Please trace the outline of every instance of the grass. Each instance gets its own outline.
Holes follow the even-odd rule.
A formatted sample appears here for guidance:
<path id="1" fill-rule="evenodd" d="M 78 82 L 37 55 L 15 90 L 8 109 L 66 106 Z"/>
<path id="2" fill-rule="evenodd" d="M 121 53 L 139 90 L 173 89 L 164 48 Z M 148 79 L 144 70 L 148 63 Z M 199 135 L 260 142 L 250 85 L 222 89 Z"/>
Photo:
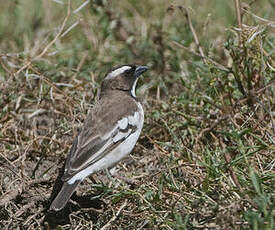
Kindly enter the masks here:
<path id="1" fill-rule="evenodd" d="M 234 2 L 209 1 L 198 1 L 172 2 L 152 0 L 148 1 L 41 1 L 29 0 L 25 1 L 8 1 L 0 10 L 0 107 L 0 189 L 0 229 L 37 229 L 58 227 L 62 229 L 260 229 L 274 229 L 274 149 L 274 19 L 274 1 L 243 1 L 242 30 L 238 30 Z M 80 186 L 78 195 L 63 213 L 51 215 L 46 211 L 54 182 L 69 150 L 73 140 L 98 92 L 101 80 L 110 67 L 124 63 L 147 64 L 151 69 L 139 82 L 138 94 L 145 108 L 145 123 L 141 137 L 131 156 L 117 166 L 115 176 L 103 171 L 88 179 Z"/>

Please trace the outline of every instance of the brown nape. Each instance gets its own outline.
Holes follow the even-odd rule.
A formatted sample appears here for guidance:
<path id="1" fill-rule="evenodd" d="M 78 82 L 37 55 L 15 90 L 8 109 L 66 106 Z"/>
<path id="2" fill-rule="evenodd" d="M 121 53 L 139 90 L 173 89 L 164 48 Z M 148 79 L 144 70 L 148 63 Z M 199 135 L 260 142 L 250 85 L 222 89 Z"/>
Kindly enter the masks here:
<path id="1" fill-rule="evenodd" d="M 130 91 L 134 82 L 134 80 L 129 77 L 123 76 L 125 75 L 121 75 L 113 79 L 104 80 L 102 83 L 101 88 L 101 94 L 108 90 L 112 89 L 113 90 L 117 90 Z"/>

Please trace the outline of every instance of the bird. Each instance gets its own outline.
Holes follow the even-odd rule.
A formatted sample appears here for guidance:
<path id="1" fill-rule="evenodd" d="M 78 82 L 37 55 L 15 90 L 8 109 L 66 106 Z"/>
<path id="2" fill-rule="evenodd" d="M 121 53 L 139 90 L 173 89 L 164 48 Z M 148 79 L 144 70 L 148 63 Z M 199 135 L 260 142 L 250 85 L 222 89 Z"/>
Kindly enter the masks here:
<path id="1" fill-rule="evenodd" d="M 122 65 L 112 68 L 105 76 L 102 82 L 98 101 L 90 110 L 79 133 L 75 138 L 65 162 L 64 172 L 62 177 L 63 185 L 60 191 L 51 204 L 50 210 L 58 211 L 64 208 L 78 185 L 87 177 L 103 169 L 109 169 L 113 167 L 132 151 L 140 135 L 144 121 L 144 112 L 141 104 L 136 97 L 136 87 L 139 77 L 148 70 L 147 66 L 132 64 L 127 65 Z"/>

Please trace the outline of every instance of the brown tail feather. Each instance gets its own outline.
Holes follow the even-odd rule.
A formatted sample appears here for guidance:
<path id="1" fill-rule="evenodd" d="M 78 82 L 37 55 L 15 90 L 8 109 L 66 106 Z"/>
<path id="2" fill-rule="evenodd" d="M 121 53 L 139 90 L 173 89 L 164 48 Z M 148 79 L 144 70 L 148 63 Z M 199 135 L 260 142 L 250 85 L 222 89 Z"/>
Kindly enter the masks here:
<path id="1" fill-rule="evenodd" d="M 58 194 L 52 203 L 50 207 L 50 210 L 53 210 L 58 211 L 64 208 L 68 201 L 78 185 L 81 181 L 82 180 L 76 180 L 74 184 L 70 184 L 66 182 L 64 182 L 63 186 Z"/>

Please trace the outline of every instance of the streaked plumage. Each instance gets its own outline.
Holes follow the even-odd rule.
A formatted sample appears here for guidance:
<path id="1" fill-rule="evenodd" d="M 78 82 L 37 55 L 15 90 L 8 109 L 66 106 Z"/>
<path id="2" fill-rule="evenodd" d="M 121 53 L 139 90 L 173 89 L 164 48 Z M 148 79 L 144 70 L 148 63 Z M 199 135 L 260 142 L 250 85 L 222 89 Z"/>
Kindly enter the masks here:
<path id="1" fill-rule="evenodd" d="M 101 90 L 100 97 L 98 102 L 89 113 L 82 129 L 74 141 L 66 161 L 65 170 L 62 179 L 64 182 L 63 187 L 51 205 L 50 209 L 58 211 L 63 208 L 66 204 L 79 183 L 88 176 L 102 169 L 109 168 L 117 163 L 128 154 L 132 151 L 137 141 L 143 126 L 144 116 L 143 110 L 141 104 L 136 100 L 135 93 L 136 83 L 140 75 L 148 69 L 146 66 L 124 65 L 112 69 L 106 76 L 101 86 Z"/>

